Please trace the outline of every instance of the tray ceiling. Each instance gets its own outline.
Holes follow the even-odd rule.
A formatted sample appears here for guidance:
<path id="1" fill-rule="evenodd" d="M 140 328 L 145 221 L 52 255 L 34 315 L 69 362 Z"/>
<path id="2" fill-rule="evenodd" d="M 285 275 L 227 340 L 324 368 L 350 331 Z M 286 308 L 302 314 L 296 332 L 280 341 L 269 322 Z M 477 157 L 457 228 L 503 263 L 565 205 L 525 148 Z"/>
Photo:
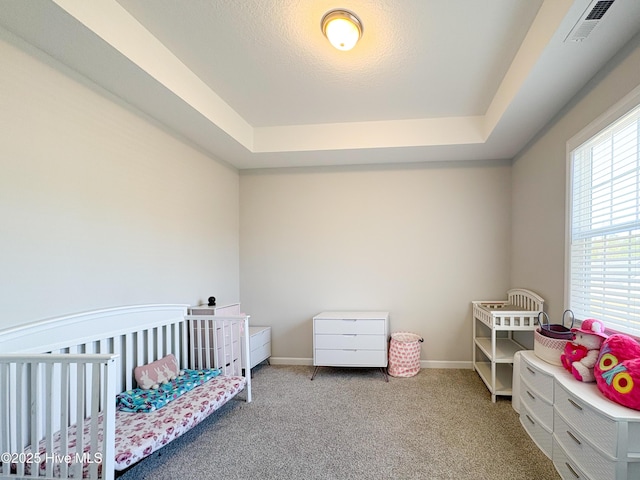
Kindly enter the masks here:
<path id="1" fill-rule="evenodd" d="M 598 2 L 590 0 L 379 0 L 347 0 L 338 5 L 326 0 L 223 0 L 199 1 L 157 0 L 43 0 L 37 1 L 1 0 L 0 25 L 212 155 L 240 169 L 513 158 L 616 52 L 640 30 L 640 1 L 616 0 L 581 42 L 570 38 Z M 319 22 L 325 11 L 341 6 L 357 13 L 364 25 L 364 36 L 352 51 L 335 50 L 322 35 Z"/>

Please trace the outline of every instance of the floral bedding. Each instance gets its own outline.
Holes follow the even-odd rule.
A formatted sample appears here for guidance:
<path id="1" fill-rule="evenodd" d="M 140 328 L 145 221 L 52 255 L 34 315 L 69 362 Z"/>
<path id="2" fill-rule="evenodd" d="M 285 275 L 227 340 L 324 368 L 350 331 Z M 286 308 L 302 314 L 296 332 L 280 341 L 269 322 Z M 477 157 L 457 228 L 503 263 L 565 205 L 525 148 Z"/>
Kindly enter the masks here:
<path id="1" fill-rule="evenodd" d="M 231 376 L 217 376 L 203 385 L 188 392 L 159 409 L 148 413 L 132 413 L 117 410 L 115 414 L 115 470 L 124 470 L 188 431 L 244 389 L 246 382 L 245 377 Z M 68 430 L 68 453 L 73 457 L 76 452 L 76 425 Z M 90 452 L 90 418 L 84 421 L 83 435 L 84 453 Z M 87 477 L 91 463 L 96 458 L 86 454 L 83 466 L 83 477 Z M 99 428 L 98 436 L 99 444 L 98 450 L 102 449 L 103 436 L 102 429 L 103 418 L 101 413 L 98 420 Z M 59 431 L 54 437 L 54 452 L 60 452 L 61 436 Z M 39 454 L 41 458 L 47 457 L 44 441 L 39 444 Z M 47 466 L 43 461 L 40 465 L 40 471 L 43 476 Z M 54 475 L 59 475 L 60 467 L 59 462 L 54 469 Z M 25 464 L 25 475 L 30 475 L 29 464 Z M 15 473 L 17 465 L 11 464 L 11 471 Z M 31 454 L 31 447 L 26 447 L 25 454 Z M 102 466 L 101 463 L 98 467 L 100 472 Z"/>

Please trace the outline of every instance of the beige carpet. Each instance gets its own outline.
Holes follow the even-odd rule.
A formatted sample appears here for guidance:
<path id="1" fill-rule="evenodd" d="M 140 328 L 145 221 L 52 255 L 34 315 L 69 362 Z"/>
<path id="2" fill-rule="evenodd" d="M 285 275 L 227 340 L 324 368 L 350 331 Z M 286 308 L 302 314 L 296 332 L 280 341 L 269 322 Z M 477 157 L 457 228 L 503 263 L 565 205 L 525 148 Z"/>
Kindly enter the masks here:
<path id="1" fill-rule="evenodd" d="M 542 480 L 559 478 L 550 460 L 540 452 L 521 426 L 509 398 L 500 398 L 494 405 L 488 391 L 475 372 L 468 370 L 441 370 L 425 369 L 412 378 L 391 378 L 386 384 L 379 370 L 321 368 L 314 380 L 310 381 L 312 367 L 260 365 L 254 369 L 253 388 L 254 401 L 248 405 L 241 399 L 233 400 L 199 426 L 124 473 L 121 479 L 402 479 Z"/>

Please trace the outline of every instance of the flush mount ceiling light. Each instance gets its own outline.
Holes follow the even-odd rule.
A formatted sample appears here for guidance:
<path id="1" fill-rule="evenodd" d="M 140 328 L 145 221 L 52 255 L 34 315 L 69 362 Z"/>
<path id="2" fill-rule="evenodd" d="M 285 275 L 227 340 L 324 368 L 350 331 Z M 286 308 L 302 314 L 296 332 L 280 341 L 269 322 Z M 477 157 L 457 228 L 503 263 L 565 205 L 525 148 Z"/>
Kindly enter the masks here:
<path id="1" fill-rule="evenodd" d="M 351 50 L 362 36 L 363 32 L 363 27 L 361 22 L 356 15 L 346 10 L 340 9 L 328 11 L 323 17 L 321 21 L 321 25 L 322 31 L 332 45 L 336 48 L 344 51 Z"/>

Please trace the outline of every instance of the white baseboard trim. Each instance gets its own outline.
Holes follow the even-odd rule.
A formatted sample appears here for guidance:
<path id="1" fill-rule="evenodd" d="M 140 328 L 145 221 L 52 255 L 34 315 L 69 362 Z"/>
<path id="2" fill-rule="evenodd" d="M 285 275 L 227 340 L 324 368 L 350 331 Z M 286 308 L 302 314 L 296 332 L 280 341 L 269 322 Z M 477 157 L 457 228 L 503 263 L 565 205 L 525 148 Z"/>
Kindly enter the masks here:
<path id="1" fill-rule="evenodd" d="M 473 369 L 472 361 L 437 361 L 421 360 L 420 364 L 421 368 L 436 369 Z"/>
<path id="2" fill-rule="evenodd" d="M 270 357 L 269 360 L 271 364 L 278 365 L 306 365 L 313 366 L 313 358 L 306 358 L 284 357 Z"/>
<path id="3" fill-rule="evenodd" d="M 472 361 L 443 361 L 423 360 L 420 362 L 421 368 L 440 369 L 473 369 Z M 313 358 L 280 357 L 270 357 L 270 363 L 276 365 L 304 365 L 313 366 Z"/>

